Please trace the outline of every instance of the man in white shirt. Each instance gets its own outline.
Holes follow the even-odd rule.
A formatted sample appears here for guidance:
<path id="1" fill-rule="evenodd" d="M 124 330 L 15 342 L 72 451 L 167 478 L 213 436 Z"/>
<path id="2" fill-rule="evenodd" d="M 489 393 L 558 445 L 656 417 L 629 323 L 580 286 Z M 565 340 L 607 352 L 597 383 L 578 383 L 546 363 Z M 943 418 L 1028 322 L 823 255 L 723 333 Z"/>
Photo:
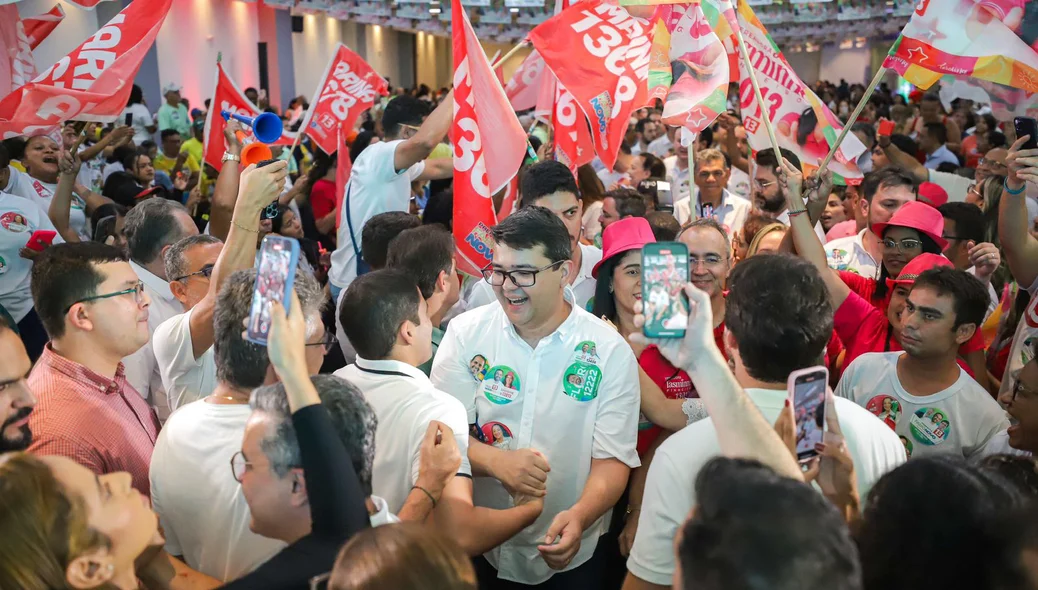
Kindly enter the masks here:
<path id="1" fill-rule="evenodd" d="M 789 226 L 789 213 L 786 196 L 780 185 L 776 174 L 778 163 L 772 147 L 758 152 L 755 158 L 753 189 L 753 205 L 761 214 Z M 803 168 L 798 157 L 791 151 L 781 147 L 781 157 L 788 161 L 799 170 Z M 819 221 L 814 228 L 821 242 L 825 244 L 825 234 Z"/>
<path id="2" fill-rule="evenodd" d="M 832 332 L 832 310 L 823 280 L 807 262 L 787 255 L 756 256 L 737 264 L 731 275 L 726 305 L 724 342 L 738 382 L 767 421 L 774 423 L 788 399 L 786 381 L 793 371 L 823 364 L 824 351 Z M 697 502 L 695 483 L 701 468 L 721 452 L 713 419 L 707 418 L 676 432 L 659 447 L 649 469 L 635 541 L 627 565 L 629 572 L 623 590 L 669 589 L 675 569 L 674 538 Z M 834 404 L 849 451 L 854 460 L 859 492 L 863 498 L 883 474 L 905 461 L 904 449 L 895 435 L 882 422 L 854 404 L 837 398 Z"/>
<path id="3" fill-rule="evenodd" d="M 730 193 L 726 188 L 731 177 L 731 169 L 723 153 L 715 149 L 706 149 L 696 154 L 695 182 L 696 186 L 695 195 L 696 201 L 693 206 L 691 197 L 675 202 L 674 214 L 681 226 L 695 219 L 710 217 L 719 222 L 730 238 L 741 231 L 746 218 L 752 208 L 752 204 L 748 200 Z"/>
<path id="4" fill-rule="evenodd" d="M 891 218 L 905 203 L 917 200 L 917 185 L 912 177 L 895 167 L 884 167 L 866 174 L 860 188 L 862 198 L 858 200 L 859 213 L 868 220 L 866 227 L 853 236 L 833 240 L 827 243 L 823 238 L 828 263 L 831 268 L 855 273 L 867 278 L 879 279 L 882 260 L 882 239 L 870 229 L 876 224 L 889 222 Z"/>
<path id="5" fill-rule="evenodd" d="M 910 458 L 948 452 L 968 458 L 979 453 L 994 435 L 1010 426 L 1006 414 L 993 398 L 957 364 L 958 347 L 971 339 L 983 320 L 988 300 L 987 292 L 977 279 L 965 272 L 948 267 L 939 267 L 924 272 L 915 279 L 901 316 L 902 327 L 900 339 L 904 352 L 870 353 L 860 356 L 847 367 L 835 392 L 839 396 L 850 399 L 879 416 L 900 436 Z"/>
<path id="6" fill-rule="evenodd" d="M 249 269 L 234 273 L 219 294 L 211 320 L 218 381 L 212 394 L 203 399 L 186 405 L 171 415 L 159 435 L 152 458 L 150 477 L 153 507 L 164 529 L 167 552 L 182 557 L 189 566 L 224 581 L 233 580 L 251 571 L 284 547 L 283 543 L 264 538 L 250 530 L 250 512 L 240 487 L 230 473 L 230 460 L 242 447 L 242 440 L 251 411 L 248 404 L 252 389 L 278 381 L 270 365 L 265 347 L 244 340 L 242 323 L 250 314 L 256 271 Z M 324 297 L 319 285 L 305 270 L 296 272 L 294 287 L 307 322 L 307 363 L 311 373 L 319 372 L 324 356 L 324 329 L 320 310 Z"/>
<path id="7" fill-rule="evenodd" d="M 187 209 L 179 203 L 162 198 L 151 198 L 135 206 L 126 214 L 124 230 L 131 266 L 145 286 L 145 290 L 151 299 L 148 318 L 149 332 L 153 335 L 156 329 L 168 319 L 183 312 L 183 307 L 171 292 L 165 271 L 164 254 L 168 248 L 186 237 L 199 234 L 198 229 Z M 153 347 L 153 338 L 148 343 L 136 352 L 123 360 L 128 381 L 149 403 L 156 411 L 160 420 L 164 421 L 171 413 Z"/>
<path id="8" fill-rule="evenodd" d="M 674 155 L 664 158 L 664 162 L 667 172 L 667 181 L 671 184 L 672 196 L 675 203 L 690 197 L 692 188 L 691 173 L 688 148 L 679 142 L 675 142 Z M 676 128 L 671 128 L 667 133 L 676 134 Z"/>
<path id="9" fill-rule="evenodd" d="M 926 159 L 923 166 L 928 169 L 937 169 L 941 164 L 948 163 L 957 167 L 961 166 L 959 159 L 949 150 L 946 144 L 948 139 L 947 129 L 944 123 L 925 123 L 924 131 L 919 141 L 920 148 L 926 153 Z"/>
<path id="10" fill-rule="evenodd" d="M 426 118 L 428 107 L 425 102 L 408 96 L 395 97 L 386 107 L 381 119 L 386 141 L 370 144 L 354 162 L 348 185 L 336 189 L 345 191 L 339 219 L 336 250 L 332 253 L 329 277 L 333 300 L 338 300 L 339 292 L 366 269 L 361 256 L 361 233 L 367 220 L 380 213 L 394 211 L 408 211 L 411 197 L 411 183 L 415 181 L 449 178 L 453 175 L 453 161 L 448 158 L 426 160 L 447 133 L 453 117 L 453 92 Z"/>
<path id="11" fill-rule="evenodd" d="M 564 224 L 570 236 L 572 252 L 570 259 L 574 267 L 574 272 L 567 275 L 567 283 L 573 291 L 576 304 L 583 310 L 595 294 L 596 282 L 591 273 L 593 268 L 601 259 L 602 255 L 600 248 L 580 243 L 581 233 L 582 203 L 578 196 L 579 192 L 574 176 L 564 164 L 551 160 L 536 163 L 527 168 L 521 179 L 519 207 L 540 206 L 551 210 Z M 486 281 L 478 281 L 466 303 L 469 310 L 498 301 L 493 288 Z"/>
<path id="12" fill-rule="evenodd" d="M 417 367 L 428 360 L 432 352 L 432 323 L 428 315 L 428 306 L 413 278 L 401 269 L 386 269 L 361 276 L 346 289 L 340 308 L 346 333 L 357 352 L 356 363 L 334 373 L 357 386 L 373 409 L 378 420 L 371 492 L 387 500 L 390 511 L 398 512 L 418 482 L 421 445 L 430 422 L 434 420 L 444 423 L 454 432 L 462 458 L 460 469 L 443 491 L 433 514 L 437 528 L 456 541 L 467 554 L 476 556 L 501 544 L 534 522 L 543 508 L 543 498 L 527 497 L 529 501 L 517 507 L 499 511 L 473 506 L 473 483 L 468 459 L 469 431 L 465 409 L 457 399 L 437 389 Z"/>
<path id="13" fill-rule="evenodd" d="M 158 326 L 152 337 L 152 346 L 165 390 L 170 411 L 210 395 L 216 384 L 216 370 L 212 347 L 214 338 L 213 315 L 219 291 L 232 273 L 254 267 L 261 213 L 280 193 L 288 174 L 287 162 L 276 163 L 242 174 L 226 245 L 208 234 L 191 236 L 176 243 L 164 252 L 164 265 L 170 290 L 185 312 L 175 315 Z"/>
<path id="14" fill-rule="evenodd" d="M 494 248 L 492 265 L 484 274 L 493 285 L 497 303 L 462 313 L 450 323 L 434 364 L 431 379 L 436 387 L 461 400 L 474 436 L 468 445 L 477 505 L 501 510 L 513 506 L 513 496 L 535 495 L 544 497 L 544 511 L 534 524 L 505 543 L 475 560 L 480 587 L 492 590 L 509 582 L 530 585 L 549 583 L 552 588 L 601 588 L 608 548 L 598 542 L 609 525 L 607 516 L 625 489 L 630 469 L 639 466 L 636 444 L 640 396 L 637 366 L 631 348 L 612 327 L 576 306 L 567 283 L 576 266 L 570 258 L 572 243 L 566 227 L 550 209 L 527 205 L 493 228 Z"/>
<path id="15" fill-rule="evenodd" d="M 677 143 L 672 133 L 668 131 L 668 133 L 663 134 L 648 144 L 648 152 L 662 159 L 671 155 L 674 150 Z"/>

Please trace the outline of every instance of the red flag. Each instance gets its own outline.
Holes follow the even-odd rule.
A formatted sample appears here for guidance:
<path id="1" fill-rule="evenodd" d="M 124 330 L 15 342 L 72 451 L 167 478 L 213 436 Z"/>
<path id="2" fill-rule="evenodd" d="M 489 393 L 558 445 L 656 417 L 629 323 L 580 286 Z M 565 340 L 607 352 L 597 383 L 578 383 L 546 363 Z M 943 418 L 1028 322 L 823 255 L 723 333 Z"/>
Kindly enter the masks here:
<path id="1" fill-rule="evenodd" d="M 597 153 L 607 168 L 612 168 L 627 127 L 632 109 L 644 105 L 648 94 L 647 83 L 651 43 L 646 26 L 621 7 L 607 4 L 605 0 L 587 0 L 575 4 L 532 30 L 528 37 L 561 83 L 570 91 L 591 123 L 591 133 Z"/>
<path id="2" fill-rule="evenodd" d="M 51 33 L 64 18 L 65 14 L 60 4 L 54 6 L 51 10 L 46 13 L 33 17 L 22 19 L 22 21 L 30 47 L 34 49 Z"/>
<path id="3" fill-rule="evenodd" d="M 543 76 L 547 69 L 543 59 L 537 51 L 533 50 L 514 73 L 512 78 L 505 87 L 508 98 L 514 111 L 523 111 L 531 109 L 537 106 L 538 94 L 542 84 Z"/>
<path id="4" fill-rule="evenodd" d="M 91 11 L 95 9 L 97 5 L 101 3 L 110 0 L 67 0 L 70 2 L 80 7 Z"/>
<path id="5" fill-rule="evenodd" d="M 594 157 L 594 144 L 591 137 L 586 116 L 578 107 L 572 94 L 561 85 L 557 83 L 553 117 L 555 150 L 557 159 L 566 164 L 576 175 L 576 169 L 580 166 L 591 162 Z"/>
<path id="6" fill-rule="evenodd" d="M 359 56 L 340 43 L 337 53 L 329 63 L 314 94 L 314 99 L 300 127 L 326 154 L 335 152 L 339 125 L 344 125 L 347 133 L 352 130 L 357 118 L 374 104 L 379 96 L 388 94 L 388 84 Z"/>
<path id="7" fill-rule="evenodd" d="M 455 171 L 454 180 L 453 231 L 457 250 L 459 271 L 478 277 L 482 268 L 491 261 L 492 249 L 488 232 L 497 220 L 491 196 L 506 186 L 515 176 L 522 162 L 526 148 L 526 135 L 519 123 L 472 29 L 466 12 L 459 0 L 452 0 L 452 31 L 455 65 L 454 78 L 454 116 L 451 132 L 454 144 L 453 162 Z"/>
<path id="8" fill-rule="evenodd" d="M 24 30 L 23 22 L 19 17 L 17 7 L 13 5 L 0 6 L 0 41 L 7 51 L 0 55 L 0 96 L 4 96 L 35 78 L 37 74 L 34 60 L 31 51 L 31 47 Z"/>
<path id="9" fill-rule="evenodd" d="M 153 0 L 149 2 L 132 2 L 97 32 L 42 74 L 0 100 L 0 133 L 4 138 L 21 135 L 29 136 L 54 132 L 64 120 L 110 122 L 124 111 L 137 72 L 170 8 L 172 0 Z"/>
<path id="10" fill-rule="evenodd" d="M 346 138 L 353 128 L 341 124 L 337 134 L 337 156 L 336 179 L 335 185 L 336 189 L 336 212 L 335 219 L 337 228 L 339 223 L 341 208 L 345 192 L 345 188 L 349 180 L 352 169 L 352 162 L 350 156 L 349 147 L 346 142 Z"/>
<path id="11" fill-rule="evenodd" d="M 221 115 L 221 111 L 225 110 L 231 113 L 252 117 L 259 115 L 261 111 L 251 102 L 224 71 L 221 63 L 217 62 L 216 78 L 211 106 L 207 114 L 204 132 L 204 161 L 219 171 L 222 167 L 222 156 L 226 149 L 226 144 L 223 134 L 227 123 Z M 283 130 L 281 138 L 272 145 L 290 146 L 295 142 L 296 134 Z"/>
<path id="12" fill-rule="evenodd" d="M 497 212 L 497 217 L 498 221 L 503 220 L 515 210 L 518 199 L 518 174 L 511 179 L 505 190 L 502 200 L 501 206 Z"/>

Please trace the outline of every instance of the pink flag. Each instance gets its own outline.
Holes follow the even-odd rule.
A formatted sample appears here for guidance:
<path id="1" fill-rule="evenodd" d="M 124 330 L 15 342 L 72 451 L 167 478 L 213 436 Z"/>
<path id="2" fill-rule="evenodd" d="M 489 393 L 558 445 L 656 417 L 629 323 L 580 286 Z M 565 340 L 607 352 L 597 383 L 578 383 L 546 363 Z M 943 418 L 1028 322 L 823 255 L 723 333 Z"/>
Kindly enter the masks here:
<path id="1" fill-rule="evenodd" d="M 89 10 L 94 10 L 99 3 L 110 0 L 67 0 L 70 2 L 82 8 Z"/>
<path id="2" fill-rule="evenodd" d="M 344 125 L 347 133 L 352 130 L 356 119 L 374 104 L 378 97 L 388 93 L 388 84 L 359 56 L 344 45 L 340 44 L 337 52 L 328 65 L 314 96 L 313 101 L 300 128 L 328 155 L 335 151 L 339 126 Z"/>
<path id="3" fill-rule="evenodd" d="M 137 72 L 170 8 L 172 0 L 154 0 L 149 2 L 132 2 L 97 32 L 41 75 L 0 100 L 0 134 L 4 138 L 21 135 L 28 136 L 52 133 L 66 120 L 110 122 L 124 111 Z"/>
<path id="4" fill-rule="evenodd" d="M 336 206 L 335 211 L 336 227 L 338 227 L 342 203 L 344 198 L 345 188 L 349 180 L 352 169 L 352 162 L 350 156 L 349 147 L 346 142 L 346 138 L 353 128 L 342 125 L 338 128 L 337 139 L 337 148 L 336 152 L 337 156 L 336 179 Z"/>
<path id="5" fill-rule="evenodd" d="M 33 17 L 22 19 L 22 21 L 30 47 L 34 49 L 50 34 L 65 17 L 65 13 L 59 3 L 46 13 Z"/>
<path id="6" fill-rule="evenodd" d="M 491 261 L 492 247 L 489 237 L 490 228 L 497 222 L 492 195 L 505 188 L 518 172 L 526 150 L 526 135 L 515 116 L 507 97 L 500 85 L 473 30 L 460 0 L 452 0 L 452 31 L 455 66 L 454 77 L 454 117 L 451 131 L 454 147 L 453 161 L 455 170 L 454 181 L 453 231 L 456 245 L 459 270 L 473 276 L 480 276 L 480 270 Z"/>
<path id="7" fill-rule="evenodd" d="M 37 74 L 34 60 L 31 51 L 32 46 L 25 33 L 24 24 L 20 19 L 16 5 L 5 5 L 0 7 L 0 43 L 6 50 L 0 57 L 0 96 L 5 96 L 35 78 Z"/>
<path id="8" fill-rule="evenodd" d="M 547 70 L 543 59 L 537 51 L 533 50 L 522 63 L 508 82 L 505 89 L 513 110 L 517 111 L 525 111 L 537 107 L 538 97 L 544 74 Z"/>

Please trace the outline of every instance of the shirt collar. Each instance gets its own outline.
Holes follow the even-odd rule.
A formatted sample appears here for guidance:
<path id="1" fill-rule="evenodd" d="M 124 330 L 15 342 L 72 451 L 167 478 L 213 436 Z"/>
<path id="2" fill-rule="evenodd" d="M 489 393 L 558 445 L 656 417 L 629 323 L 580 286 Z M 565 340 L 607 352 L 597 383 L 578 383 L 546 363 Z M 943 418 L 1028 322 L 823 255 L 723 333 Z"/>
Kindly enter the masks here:
<path id="1" fill-rule="evenodd" d="M 583 244 L 577 244 L 581 251 L 581 266 L 579 270 L 579 274 L 578 279 L 591 278 L 594 265 L 591 259 L 587 254 L 587 249 L 594 247 L 590 246 L 587 246 Z M 573 283 L 576 284 L 578 280 Z"/>
<path id="2" fill-rule="evenodd" d="M 728 205 L 727 200 L 728 200 L 729 192 L 727 189 L 723 189 L 720 204 L 714 208 L 714 211 L 719 211 L 724 209 Z M 700 192 L 697 186 L 695 190 L 695 195 L 696 199 L 695 204 L 697 215 L 701 215 L 701 206 L 699 199 Z"/>
<path id="3" fill-rule="evenodd" d="M 124 365 L 119 362 L 114 379 L 110 379 L 92 370 L 53 351 L 51 343 L 47 343 L 38 363 L 54 372 L 62 374 L 77 382 L 87 385 L 91 389 L 95 388 L 100 392 L 106 395 L 120 391 L 126 382 Z"/>
<path id="4" fill-rule="evenodd" d="M 131 260 L 130 264 L 140 280 L 144 283 L 148 290 L 149 296 L 153 297 L 157 296 L 168 302 L 173 303 L 177 302 L 170 290 L 168 282 L 155 275 L 144 267 Z"/>
<path id="5" fill-rule="evenodd" d="M 379 360 L 371 360 L 365 359 L 358 355 L 354 361 L 359 370 L 371 372 L 389 372 L 402 374 L 425 383 L 431 384 L 427 376 L 419 369 L 403 362 L 389 359 Z"/>
<path id="6" fill-rule="evenodd" d="M 785 402 L 789 396 L 787 390 L 775 390 L 759 388 L 745 388 L 746 393 L 754 404 L 759 408 L 764 409 L 779 410 L 783 409 Z"/>
<path id="7" fill-rule="evenodd" d="M 564 287 L 563 297 L 565 301 L 571 305 L 571 309 L 570 313 L 561 325 L 550 335 L 546 338 L 551 338 L 558 334 L 561 338 L 565 338 L 574 325 L 578 306 L 575 301 L 575 295 L 571 287 L 568 285 Z M 501 319 L 501 327 L 521 340 L 513 325 L 512 325 L 502 307 L 498 303 L 497 311 Z"/>

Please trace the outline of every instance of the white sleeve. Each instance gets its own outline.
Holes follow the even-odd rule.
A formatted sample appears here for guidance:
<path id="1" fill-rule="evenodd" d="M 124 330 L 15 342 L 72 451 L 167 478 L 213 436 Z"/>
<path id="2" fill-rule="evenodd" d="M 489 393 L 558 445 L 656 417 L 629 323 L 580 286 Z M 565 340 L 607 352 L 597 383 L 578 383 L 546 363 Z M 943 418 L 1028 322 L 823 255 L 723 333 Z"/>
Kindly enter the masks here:
<path id="1" fill-rule="evenodd" d="M 948 173 L 935 170 L 928 170 L 928 176 L 930 181 L 938 185 L 947 192 L 949 202 L 961 202 L 965 201 L 969 187 L 973 182 L 969 179 L 952 173 Z"/>
<path id="2" fill-rule="evenodd" d="M 201 360 L 194 357 L 190 323 L 190 311 L 172 317 L 161 324 L 152 336 L 155 358 L 160 370 L 162 382 L 167 393 L 170 410 L 174 410 L 191 401 L 184 398 L 185 388 L 175 386 L 176 381 L 191 369 L 201 365 Z"/>
<path id="3" fill-rule="evenodd" d="M 671 585 L 675 566 L 674 537 L 688 515 L 689 507 L 695 501 L 676 485 L 682 470 L 689 467 L 680 467 L 674 463 L 668 453 L 658 451 L 650 465 L 643 495 L 642 506 L 639 516 L 637 534 L 626 566 L 631 574 L 648 583 L 667 587 Z"/>
<path id="4" fill-rule="evenodd" d="M 854 401 L 853 385 L 855 369 L 858 364 L 860 357 L 853 361 L 847 366 L 842 375 L 835 390 L 833 392 L 834 396 L 846 398 Z"/>
<path id="5" fill-rule="evenodd" d="M 472 473 L 471 465 L 468 457 L 469 431 L 465 412 L 460 403 L 452 403 L 430 419 L 442 422 L 450 427 L 456 440 L 462 460 L 458 470 L 457 474 L 471 477 Z M 418 433 L 411 433 L 417 442 L 413 446 L 411 470 L 412 476 L 412 484 L 416 484 L 420 470 L 420 446 L 428 423 L 426 423 Z"/>
<path id="6" fill-rule="evenodd" d="M 970 445 L 962 448 L 967 459 L 982 453 L 985 447 L 995 435 L 1008 429 L 1010 423 L 1004 410 L 991 398 L 982 399 L 982 406 L 976 415 L 977 425 Z"/>
<path id="7" fill-rule="evenodd" d="M 460 402 L 466 412 L 468 424 L 476 424 L 475 393 L 478 385 L 468 367 L 469 361 L 463 357 L 465 353 L 456 323 L 450 323 L 447 329 L 435 355 L 432 369 L 430 373 L 430 379 L 436 388 L 453 396 Z"/>
<path id="8" fill-rule="evenodd" d="M 415 164 L 408 169 L 407 172 L 409 176 L 409 180 L 413 182 L 418 179 L 425 170 L 426 165 L 424 160 Z"/>
<path id="9" fill-rule="evenodd" d="M 630 347 L 623 342 L 619 342 L 607 362 L 603 362 L 603 379 L 601 397 L 594 425 L 592 457 L 596 459 L 616 458 L 632 468 L 638 467 L 640 463 L 637 451 L 638 423 L 640 404 L 640 390 L 638 366 Z"/>

